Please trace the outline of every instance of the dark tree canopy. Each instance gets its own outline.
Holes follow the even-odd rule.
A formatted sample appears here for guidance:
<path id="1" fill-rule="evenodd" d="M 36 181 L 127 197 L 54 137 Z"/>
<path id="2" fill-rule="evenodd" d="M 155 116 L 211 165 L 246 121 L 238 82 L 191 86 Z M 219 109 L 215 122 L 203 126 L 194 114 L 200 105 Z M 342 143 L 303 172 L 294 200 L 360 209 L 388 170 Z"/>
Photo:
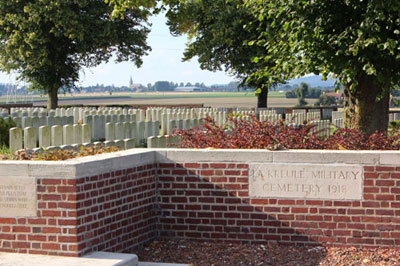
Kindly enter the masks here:
<path id="1" fill-rule="evenodd" d="M 252 78 L 274 77 L 284 75 L 285 80 L 310 73 L 321 74 L 326 77 L 330 74 L 339 79 L 344 88 L 346 97 L 346 126 L 359 129 L 366 133 L 371 133 L 377 130 L 383 131 L 387 129 L 388 121 L 389 93 L 400 82 L 400 2 L 396 0 L 382 1 L 375 0 L 367 1 L 352 1 L 348 0 L 338 1 L 325 0 L 311 1 L 293 1 L 279 0 L 265 1 L 249 0 L 247 7 L 260 22 L 258 30 L 258 37 L 249 43 L 266 49 L 266 56 L 256 58 L 256 60 L 275 61 L 276 65 L 268 65 L 262 70 L 257 72 Z"/>
<path id="2" fill-rule="evenodd" d="M 108 61 L 114 55 L 118 62 L 129 60 L 139 66 L 142 62 L 142 56 L 147 54 L 150 48 L 146 43 L 148 31 L 147 18 L 150 13 L 144 8 L 133 8 L 125 11 L 123 18 L 110 19 L 113 8 L 101 0 L 27 0 L 23 1 L 15 0 L 0 1 L 0 70 L 8 72 L 17 71 L 19 79 L 23 79 L 30 83 L 32 89 L 41 91 L 49 95 L 48 108 L 55 108 L 57 104 L 57 93 L 59 89 L 68 90 L 74 88 L 76 83 L 79 79 L 79 72 L 82 67 L 92 67 Z"/>
<path id="3" fill-rule="evenodd" d="M 241 82 L 244 85 L 256 88 L 259 95 L 258 107 L 267 107 L 267 100 L 268 88 L 280 81 L 279 77 L 273 80 L 261 77 L 257 79 L 247 79 L 250 75 L 258 70 L 263 69 L 265 64 L 271 63 L 266 61 L 258 62 L 253 60 L 254 57 L 265 56 L 265 49 L 261 47 L 255 46 L 250 47 L 247 43 L 247 41 L 258 37 L 256 29 L 259 23 L 258 19 L 253 17 L 249 11 L 245 6 L 243 0 L 205 0 L 203 1 L 178 1 L 170 5 L 167 15 L 171 32 L 177 35 L 185 33 L 189 35 L 190 40 L 184 53 L 183 60 L 197 59 L 202 69 L 206 69 L 211 71 L 224 70 L 236 76 Z"/>

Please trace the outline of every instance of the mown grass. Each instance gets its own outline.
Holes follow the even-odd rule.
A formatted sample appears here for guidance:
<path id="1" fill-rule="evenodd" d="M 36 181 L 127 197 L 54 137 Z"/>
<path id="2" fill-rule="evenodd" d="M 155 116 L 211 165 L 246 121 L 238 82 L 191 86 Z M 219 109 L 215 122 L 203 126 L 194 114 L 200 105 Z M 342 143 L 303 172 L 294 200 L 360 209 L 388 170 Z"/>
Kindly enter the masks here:
<path id="1" fill-rule="evenodd" d="M 12 157 L 12 153 L 10 149 L 5 145 L 4 144 L 0 146 L 0 156 L 2 156 L 4 158 L 10 158 Z"/>
<path id="2" fill-rule="evenodd" d="M 144 92 L 142 93 L 125 93 L 110 95 L 95 95 L 97 94 L 89 95 L 83 95 L 77 94 L 61 96 L 60 94 L 59 100 L 70 100 L 74 99 L 79 100 L 85 100 L 108 99 L 123 99 L 121 98 L 130 99 L 159 99 L 194 98 L 236 98 L 247 97 L 251 98 L 255 97 L 254 92 L 204 92 L 182 93 L 168 92 L 148 93 Z M 281 92 L 269 92 L 268 97 L 271 98 L 285 98 L 285 94 Z M 40 97 L 39 95 L 35 95 L 32 99 L 33 102 L 43 101 L 47 100 L 47 97 Z M 0 103 L 6 103 L 6 97 L 0 99 Z"/>

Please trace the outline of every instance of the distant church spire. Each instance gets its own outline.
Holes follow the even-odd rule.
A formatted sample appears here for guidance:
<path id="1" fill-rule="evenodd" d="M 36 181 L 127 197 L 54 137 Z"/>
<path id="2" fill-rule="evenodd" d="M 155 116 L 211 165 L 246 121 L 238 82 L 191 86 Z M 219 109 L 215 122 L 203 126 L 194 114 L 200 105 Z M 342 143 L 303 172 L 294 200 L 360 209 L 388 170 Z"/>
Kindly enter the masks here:
<path id="1" fill-rule="evenodd" d="M 129 87 L 130 88 L 134 87 L 133 86 L 133 83 L 132 76 L 130 76 Z"/>

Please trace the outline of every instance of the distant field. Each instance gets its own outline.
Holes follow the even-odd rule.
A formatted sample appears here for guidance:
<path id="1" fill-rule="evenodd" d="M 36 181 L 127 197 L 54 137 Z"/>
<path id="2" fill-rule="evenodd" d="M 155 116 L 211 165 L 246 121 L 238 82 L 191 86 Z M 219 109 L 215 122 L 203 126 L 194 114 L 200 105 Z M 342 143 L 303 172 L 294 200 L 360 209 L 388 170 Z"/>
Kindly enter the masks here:
<path id="1" fill-rule="evenodd" d="M 114 93 L 111 95 L 104 93 L 73 94 L 59 95 L 59 105 L 66 105 L 81 104 L 88 105 L 111 104 L 137 104 L 141 105 L 162 104 L 204 104 L 204 106 L 217 107 L 255 107 L 258 99 L 255 97 L 253 92 L 150 92 L 148 93 Z M 297 99 L 286 99 L 284 93 L 278 92 L 269 92 L 268 105 L 270 107 L 284 106 L 289 107 L 293 106 L 297 103 Z M 34 105 L 40 106 L 45 104 L 47 100 L 47 96 L 34 96 L 33 99 Z M 0 103 L 5 101 L 5 97 L 0 98 Z M 309 103 L 315 102 L 315 100 L 307 99 Z"/>

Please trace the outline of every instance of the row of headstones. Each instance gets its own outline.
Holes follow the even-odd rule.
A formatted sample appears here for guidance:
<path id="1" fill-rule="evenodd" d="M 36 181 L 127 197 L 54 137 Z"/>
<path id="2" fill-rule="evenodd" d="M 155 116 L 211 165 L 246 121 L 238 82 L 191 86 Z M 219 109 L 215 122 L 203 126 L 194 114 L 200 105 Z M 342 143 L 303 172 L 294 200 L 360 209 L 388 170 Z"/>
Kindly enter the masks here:
<path id="1" fill-rule="evenodd" d="M 332 114 L 332 121 L 336 119 L 343 119 L 344 117 L 344 112 L 342 111 L 333 111 Z"/>
<path id="2" fill-rule="evenodd" d="M 199 119 L 210 116 L 217 121 L 221 115 L 226 118 L 228 114 L 228 108 L 163 108 L 157 107 L 155 108 L 148 108 L 146 111 L 146 121 L 153 121 L 157 120 L 160 121 L 163 114 L 169 114 L 175 119 Z M 250 109 L 246 110 L 233 110 L 232 114 L 233 116 L 242 115 L 240 116 L 247 115 L 255 115 L 255 111 Z M 276 110 L 262 110 L 258 113 L 261 115 L 272 115 L 276 114 Z"/>
<path id="3" fill-rule="evenodd" d="M 85 124 L 89 124 L 93 130 L 92 131 L 92 140 L 100 140 L 105 138 L 106 136 L 105 125 L 108 123 L 126 123 L 137 122 L 136 115 L 137 114 L 130 114 L 126 115 L 120 114 L 122 115 L 89 115 L 85 116 L 83 121 Z"/>
<path id="4" fill-rule="evenodd" d="M 35 117 L 44 117 L 48 116 L 52 117 L 59 116 L 74 116 L 74 122 L 76 123 L 81 120 L 87 115 L 121 115 L 136 114 L 136 109 L 111 108 L 100 108 L 96 109 L 95 107 L 74 107 L 72 108 L 58 108 L 54 110 L 46 111 L 45 109 L 35 108 L 11 108 L 11 117 L 22 117 L 26 116 Z"/>
<path id="5" fill-rule="evenodd" d="M 329 137 L 331 132 L 330 129 L 331 121 L 329 120 L 313 120 L 315 121 L 311 121 L 311 124 L 317 125 L 312 129 L 312 133 L 316 134 L 321 137 Z"/>
<path id="6" fill-rule="evenodd" d="M 128 138 L 132 138 L 136 140 L 136 146 L 138 146 L 149 137 L 153 136 L 168 135 L 172 134 L 174 129 L 188 129 L 200 126 L 200 119 L 186 119 L 184 120 L 169 120 L 166 131 L 169 133 L 167 134 L 162 134 L 163 129 L 162 129 L 159 121 L 146 121 L 134 122 L 112 123 L 105 123 L 105 140 L 119 140 Z"/>
<path id="7" fill-rule="evenodd" d="M 281 120 L 282 120 L 282 114 L 260 114 L 259 119 L 260 122 L 269 121 L 267 122 L 273 123 L 277 122 Z"/>
<path id="8" fill-rule="evenodd" d="M 332 114 L 332 121 L 335 126 L 339 128 L 341 128 L 345 125 L 343 125 L 344 116 L 344 112 L 342 111 L 334 111 Z M 389 113 L 389 122 L 394 121 L 400 120 L 400 113 Z"/>
<path id="9" fill-rule="evenodd" d="M 389 122 L 400 120 L 400 113 L 389 113 Z"/>
<path id="10" fill-rule="evenodd" d="M 194 117 L 201 117 L 199 118 L 193 118 L 189 111 L 184 111 L 180 112 L 178 111 L 176 112 L 166 112 L 158 113 L 160 112 L 153 113 L 149 120 L 145 119 L 145 120 L 140 119 L 138 115 L 87 115 L 84 119 L 84 123 L 91 125 L 92 129 L 92 139 L 95 140 L 104 139 L 106 134 L 105 131 L 105 123 L 111 123 L 138 122 L 136 123 L 152 121 L 155 122 L 157 121 L 161 123 L 161 135 L 167 135 L 171 134 L 174 127 L 169 126 L 171 120 L 180 120 L 184 121 L 196 119 L 199 119 L 203 117 L 211 116 L 220 126 L 224 126 L 226 123 L 227 112 L 219 112 L 201 113 Z M 151 110 L 155 112 L 155 109 Z"/>
<path id="11" fill-rule="evenodd" d="M 23 127 L 21 128 L 29 127 L 33 127 L 37 129 L 35 130 L 38 130 L 40 126 L 46 126 L 61 125 L 61 126 L 74 123 L 74 120 L 72 116 L 57 117 L 32 117 L 28 116 L 24 117 L 12 117 L 7 115 L 9 114 L 3 115 L 0 112 L 0 117 L 7 120 L 9 118 L 11 118 L 15 123 L 17 128 L 18 127 Z"/>
<path id="12" fill-rule="evenodd" d="M 340 128 L 344 128 L 344 119 L 342 118 L 338 118 L 336 119 L 332 119 L 332 123 L 334 127 L 338 129 Z"/>
<path id="13" fill-rule="evenodd" d="M 29 116 L 25 117 L 17 117 L 13 119 L 17 126 L 18 127 L 26 128 L 27 127 L 33 127 L 37 130 L 42 126 L 50 126 L 59 125 L 63 126 L 65 125 L 74 124 L 74 120 L 72 116 L 60 116 L 50 117 L 52 116 L 44 117 L 32 117 Z"/>
<path id="14" fill-rule="evenodd" d="M 63 107 L 49 112 L 50 117 L 56 114 L 75 114 L 74 119 L 74 123 L 77 119 L 77 114 L 84 116 L 83 122 L 90 124 L 93 129 L 92 138 L 95 139 L 103 139 L 105 136 L 105 123 L 110 122 L 130 122 L 136 120 L 133 118 L 121 118 L 122 114 L 117 117 L 117 115 L 105 115 L 104 119 L 102 115 L 92 117 L 92 122 L 89 114 L 113 112 L 137 114 L 136 121 L 161 121 L 163 131 L 162 134 L 169 134 L 172 133 L 166 130 L 169 121 L 173 119 L 179 119 L 183 120 L 187 119 L 200 118 L 210 116 L 215 119 L 218 125 L 223 126 L 228 122 L 226 120 L 227 112 L 219 111 L 221 108 L 195 108 L 187 109 L 179 108 L 175 109 L 159 108 L 150 108 L 146 110 L 146 115 L 144 116 L 145 111 L 136 109 L 108 108 L 100 108 L 96 110 L 85 108 L 75 108 L 65 109 L 66 112 L 57 112 L 57 110 L 64 110 Z M 276 114 L 276 110 L 261 110 L 262 121 L 266 119 L 272 122 L 278 121 L 279 117 L 275 116 L 271 116 L 271 114 Z M 241 110 L 233 113 L 235 115 L 241 115 L 242 119 L 247 120 L 246 114 L 247 115 L 256 113 L 251 110 Z M 42 124 L 52 126 L 52 123 L 39 123 L 39 126 L 44 125 Z M 72 121 L 68 121 L 59 123 L 62 125 L 70 123 Z M 30 122 L 25 124 L 21 123 L 21 126 L 30 126 Z M 301 113 L 304 111 L 295 110 L 294 113 Z M 32 109 L 33 113 L 37 111 L 36 109 Z M 39 115 L 39 119 L 45 119 L 40 117 L 44 115 Z M 303 118 L 296 118 L 299 120 L 303 120 Z M 310 113 L 314 115 L 319 113 Z M 36 123 L 35 127 L 38 128 Z M 301 121 L 295 121 L 298 123 Z M 265 114 L 268 116 L 263 116 Z"/>
<path id="15" fill-rule="evenodd" d="M 316 134 L 319 136 L 324 137 L 329 137 L 331 133 L 330 127 L 331 123 L 331 121 L 329 120 L 315 120 L 310 122 L 311 125 L 316 125 L 311 129 L 311 133 Z M 287 123 L 287 125 L 293 128 L 297 128 L 303 124 L 299 123 L 301 124 L 291 123 Z"/>
<path id="16" fill-rule="evenodd" d="M 135 147 L 139 147 L 148 137 L 153 136 L 158 136 L 160 132 L 160 121 L 148 121 L 144 122 L 143 121 L 139 122 L 107 123 L 105 125 L 105 141 L 111 141 L 129 139 L 135 139 Z"/>
<path id="17" fill-rule="evenodd" d="M 299 125 L 304 124 L 305 121 L 308 121 L 306 122 L 321 120 L 321 117 L 319 112 L 306 112 L 308 113 L 302 112 L 297 112 L 297 111 L 290 114 L 286 114 L 286 122 L 291 124 L 295 124 Z"/>
<path id="18" fill-rule="evenodd" d="M 6 110 L 7 111 L 1 110 L 0 111 L 0 118 L 5 119 L 7 119 L 9 115 L 8 116 L 8 111 Z"/>
<path id="19" fill-rule="evenodd" d="M 88 115 L 116 115 L 121 114 L 125 115 L 130 114 L 137 114 L 137 121 L 161 121 L 161 113 L 169 113 L 179 116 L 174 119 L 194 119 L 206 117 L 208 115 L 213 116 L 214 113 L 221 112 L 227 112 L 227 108 L 159 108 L 161 107 L 153 108 L 149 108 L 145 111 L 141 109 L 130 109 L 114 107 L 110 108 L 101 107 L 97 109 L 88 107 L 76 107 L 72 108 L 58 108 L 54 110 L 50 110 L 49 112 L 42 108 L 11 108 L 11 117 L 23 117 L 28 116 L 32 117 L 59 116 L 74 116 L 74 123 L 76 123 L 80 120 L 84 120 L 84 117 Z M 240 114 L 244 115 L 255 114 L 254 110 L 241 110 L 234 111 L 234 114 Z M 276 110 L 262 110 L 260 114 L 275 114 Z"/>
<path id="20" fill-rule="evenodd" d="M 91 129 L 89 125 L 85 124 L 76 124 L 72 125 L 67 125 L 61 126 L 57 125 L 53 126 L 41 126 L 38 130 L 33 127 L 19 128 L 21 127 L 14 127 L 9 130 L 10 144 L 10 150 L 13 152 L 23 148 L 27 149 L 31 149 L 40 147 L 47 148 L 47 147 L 87 143 L 91 143 Z"/>
<path id="21" fill-rule="evenodd" d="M 156 136 L 148 137 L 147 140 L 147 148 L 174 148 L 178 147 L 180 140 L 177 136 L 174 136 L 165 135 L 161 136 Z"/>
<path id="22" fill-rule="evenodd" d="M 308 112 L 306 110 L 300 109 L 294 109 L 291 114 L 286 114 L 286 124 L 293 126 L 298 126 L 304 124 L 305 122 L 310 123 L 315 125 L 312 129 L 312 133 L 319 135 L 317 136 L 325 137 L 329 137 L 330 135 L 330 127 L 331 123 L 330 120 L 321 120 L 321 113 L 317 110 L 312 110 Z"/>

